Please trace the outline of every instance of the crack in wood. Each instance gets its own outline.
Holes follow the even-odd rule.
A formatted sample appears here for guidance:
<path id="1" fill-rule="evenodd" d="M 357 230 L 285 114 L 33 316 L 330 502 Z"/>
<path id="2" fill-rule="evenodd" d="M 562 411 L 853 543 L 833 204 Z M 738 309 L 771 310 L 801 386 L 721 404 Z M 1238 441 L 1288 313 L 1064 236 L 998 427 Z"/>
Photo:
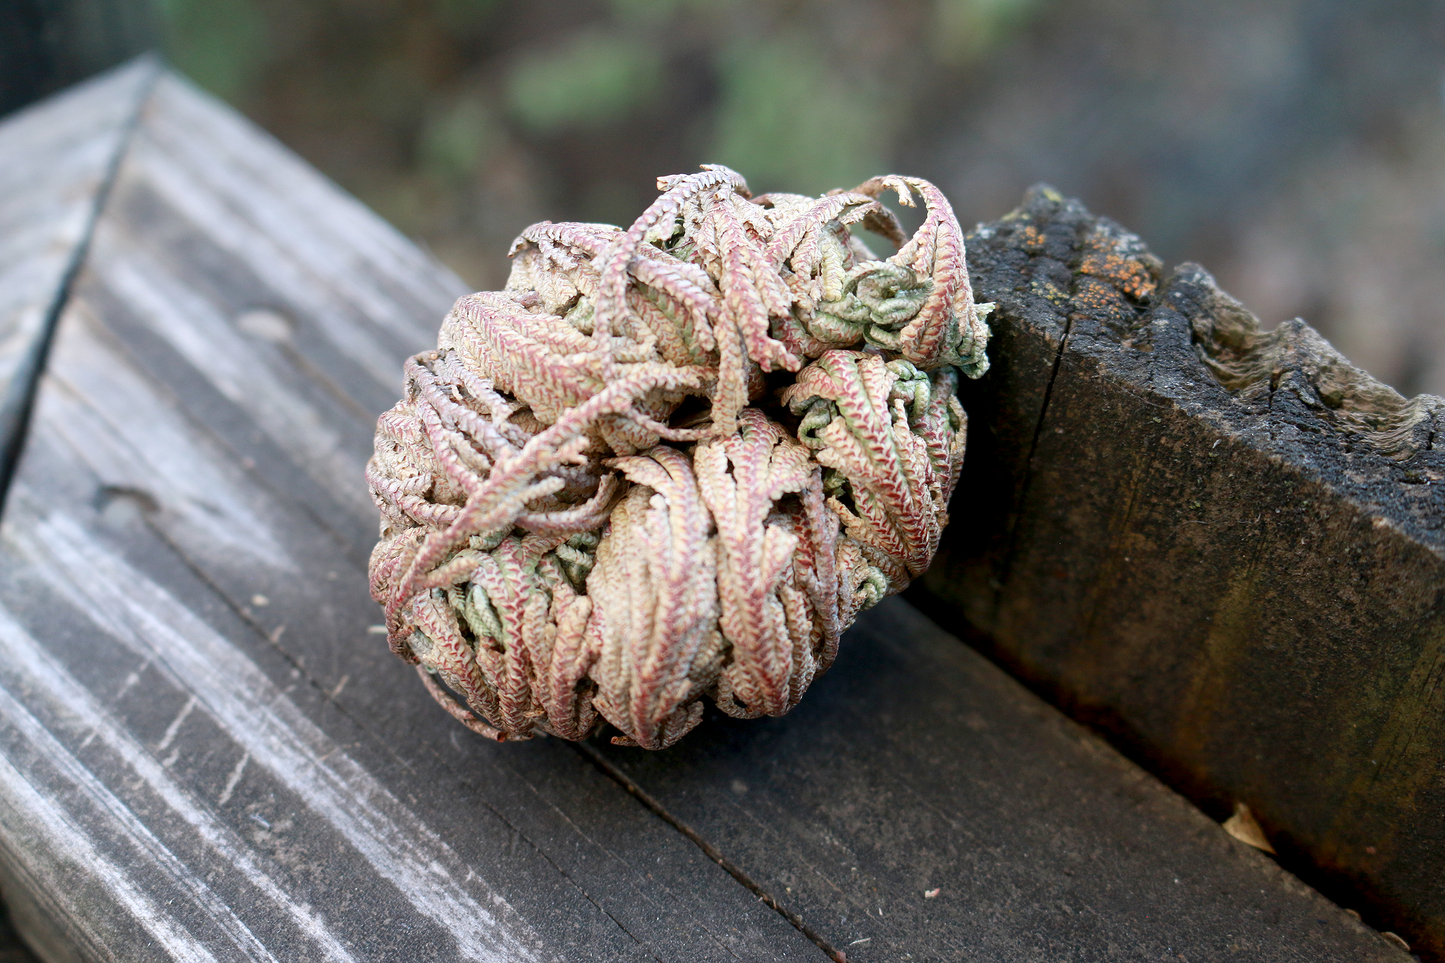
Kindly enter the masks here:
<path id="1" fill-rule="evenodd" d="M 54 296 L 46 309 L 37 337 L 20 361 L 0 403 L 0 514 L 4 508 L 17 463 L 25 441 L 36 395 L 60 318 L 70 300 L 74 284 L 88 257 L 91 239 L 105 209 L 134 135 L 140 123 L 145 107 L 163 71 L 159 59 L 152 55 L 146 55 L 130 68 L 147 71 L 138 88 L 127 118 L 121 125 L 116 147 L 97 186 L 85 225 L 56 286 Z"/>
<path id="2" fill-rule="evenodd" d="M 656 799 L 626 774 L 586 742 L 570 743 L 576 751 L 593 764 L 596 768 L 623 788 L 643 806 L 686 838 L 734 879 L 821 949 L 828 958 L 836 963 L 846 963 L 846 953 L 836 947 L 773 894 L 765 889 L 744 870 L 688 824 L 670 812 Z"/>

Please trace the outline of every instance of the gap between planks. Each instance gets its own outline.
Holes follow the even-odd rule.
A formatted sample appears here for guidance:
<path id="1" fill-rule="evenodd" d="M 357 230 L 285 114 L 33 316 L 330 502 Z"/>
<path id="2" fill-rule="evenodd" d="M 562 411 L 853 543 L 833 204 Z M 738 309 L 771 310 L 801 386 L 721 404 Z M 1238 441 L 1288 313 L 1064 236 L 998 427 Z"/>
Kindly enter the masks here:
<path id="1" fill-rule="evenodd" d="M 115 151 L 106 166 L 84 226 L 56 287 L 54 296 L 46 311 L 35 343 L 17 369 L 15 379 L 0 409 L 0 516 L 3 514 L 10 486 L 27 436 L 36 395 L 45 370 L 59 320 L 71 298 L 75 282 L 88 257 L 91 241 L 104 211 L 146 106 L 163 72 L 159 58 L 148 54 L 138 60 L 147 75 L 139 86 L 120 133 Z"/>

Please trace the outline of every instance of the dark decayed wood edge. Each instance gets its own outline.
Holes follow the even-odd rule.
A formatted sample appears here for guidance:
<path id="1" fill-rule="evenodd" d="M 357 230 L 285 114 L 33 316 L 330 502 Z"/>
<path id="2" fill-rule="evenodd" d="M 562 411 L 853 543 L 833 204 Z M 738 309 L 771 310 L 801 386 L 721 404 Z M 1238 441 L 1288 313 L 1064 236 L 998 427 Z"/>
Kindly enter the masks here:
<path id="1" fill-rule="evenodd" d="M 553 742 L 501 747 L 462 737 L 366 627 L 377 619 L 363 577 L 375 520 L 360 478 L 374 413 L 392 401 L 400 357 L 427 340 L 459 286 L 403 240 L 255 131 L 170 78 L 153 94 L 64 317 L 4 526 L 1 639 L 7 648 L 5 760 L 15 771 L 0 817 L 6 838 L 21 848 L 34 885 L 74 924 L 80 951 L 92 959 L 736 959 L 817 958 L 817 948 L 571 750 Z"/>
<path id="2" fill-rule="evenodd" d="M 1076 717 L 1091 724 L 1220 819 L 1241 801 L 1257 811 L 1286 864 L 1381 927 L 1403 933 L 1430 959 L 1445 954 L 1445 675 L 1442 537 L 1445 457 L 1436 444 L 1442 401 L 1434 397 L 1405 399 L 1351 366 L 1301 321 L 1266 333 L 1196 265 L 1166 276 L 1138 238 L 1041 188 L 1008 218 L 979 228 L 970 241 L 970 264 L 980 295 L 996 301 L 994 369 L 962 393 L 974 431 L 944 548 L 917 599 L 938 618 L 965 615 L 984 650 Z"/>
<path id="3" fill-rule="evenodd" d="M 42 106 L 11 116 L 0 128 L 0 153 L 7 161 L 0 169 L 0 338 L 0 506 L 18 454 L 31 397 L 43 365 L 49 338 L 73 277 L 83 259 L 88 240 L 141 102 L 161 69 L 153 60 L 145 58 L 78 86 Z"/>

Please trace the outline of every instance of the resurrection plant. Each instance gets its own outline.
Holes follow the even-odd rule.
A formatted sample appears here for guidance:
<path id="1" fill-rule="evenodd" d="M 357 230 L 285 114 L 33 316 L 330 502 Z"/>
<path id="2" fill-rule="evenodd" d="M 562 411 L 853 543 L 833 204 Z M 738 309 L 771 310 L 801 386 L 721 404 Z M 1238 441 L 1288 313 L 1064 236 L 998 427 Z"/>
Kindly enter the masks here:
<path id="1" fill-rule="evenodd" d="M 841 634 L 860 611 L 919 576 L 934 555 L 963 457 L 965 416 L 954 394 L 959 373 L 975 378 L 986 370 L 987 306 L 973 303 L 960 225 L 939 189 L 918 178 L 888 176 L 818 198 L 778 193 L 754 198 L 735 171 L 708 165 L 700 173 L 660 178 L 658 199 L 626 230 L 600 224 L 543 222 L 524 231 L 511 248 L 514 265 L 505 290 L 463 296 L 444 321 L 436 348 L 407 360 L 404 399 L 379 419 L 368 479 L 383 522 L 370 567 L 372 594 L 383 605 L 391 650 L 418 667 L 431 695 L 469 728 L 500 741 L 546 734 L 581 740 L 611 723 L 618 743 L 661 749 L 699 723 L 705 696 L 731 716 L 782 715 L 833 661 Z M 927 215 L 911 238 L 877 198 L 890 189 L 909 207 L 921 196 Z M 849 231 L 855 224 L 890 239 L 898 252 L 881 260 Z"/>

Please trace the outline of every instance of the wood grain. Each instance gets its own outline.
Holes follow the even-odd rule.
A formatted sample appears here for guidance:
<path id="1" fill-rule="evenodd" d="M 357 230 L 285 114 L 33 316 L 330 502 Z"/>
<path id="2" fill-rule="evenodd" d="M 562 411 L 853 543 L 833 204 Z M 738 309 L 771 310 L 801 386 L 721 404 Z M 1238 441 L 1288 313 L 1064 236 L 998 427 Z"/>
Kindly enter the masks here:
<path id="1" fill-rule="evenodd" d="M 715 717 L 671 750 L 648 754 L 601 748 L 605 759 L 673 818 L 697 832 L 854 962 L 879 960 L 1092 960 L 1401 960 L 1403 956 L 1255 851 L 1225 835 L 1216 824 L 898 599 L 865 613 L 844 641 L 837 664 L 790 716 L 747 723 Z"/>
<path id="2" fill-rule="evenodd" d="M 40 107 L 21 112 L 0 125 L 0 153 L 7 161 L 0 169 L 0 501 L 13 467 L 29 401 L 42 365 L 49 332 L 62 305 L 70 279 L 83 258 L 85 247 L 142 99 L 160 68 L 144 59 L 78 86 Z"/>
<path id="3" fill-rule="evenodd" d="M 150 95 L 64 314 L 4 523 L 0 631 L 5 658 L 7 787 L 0 829 L 54 914 L 69 923 L 83 959 L 339 959 L 760 959 L 817 957 L 812 944 L 564 744 L 501 747 L 464 739 L 368 628 L 378 615 L 365 590 L 365 562 L 377 525 L 361 476 L 375 414 L 395 400 L 401 357 L 428 341 L 460 284 L 382 223 L 232 114 L 168 77 Z"/>
<path id="4" fill-rule="evenodd" d="M 1035 190 L 1017 213 L 979 230 L 970 242 L 971 268 L 983 296 L 1000 302 L 995 368 L 964 397 L 975 432 L 941 559 L 925 580 L 939 618 L 960 612 L 981 632 L 985 650 L 1223 820 L 1240 801 L 1253 808 L 1287 865 L 1438 960 L 1445 954 L 1445 684 L 1445 457 L 1437 441 L 1445 400 L 1403 397 L 1356 369 L 1300 320 L 1267 333 L 1197 265 L 1166 273 L 1137 237 L 1046 190 Z"/>

